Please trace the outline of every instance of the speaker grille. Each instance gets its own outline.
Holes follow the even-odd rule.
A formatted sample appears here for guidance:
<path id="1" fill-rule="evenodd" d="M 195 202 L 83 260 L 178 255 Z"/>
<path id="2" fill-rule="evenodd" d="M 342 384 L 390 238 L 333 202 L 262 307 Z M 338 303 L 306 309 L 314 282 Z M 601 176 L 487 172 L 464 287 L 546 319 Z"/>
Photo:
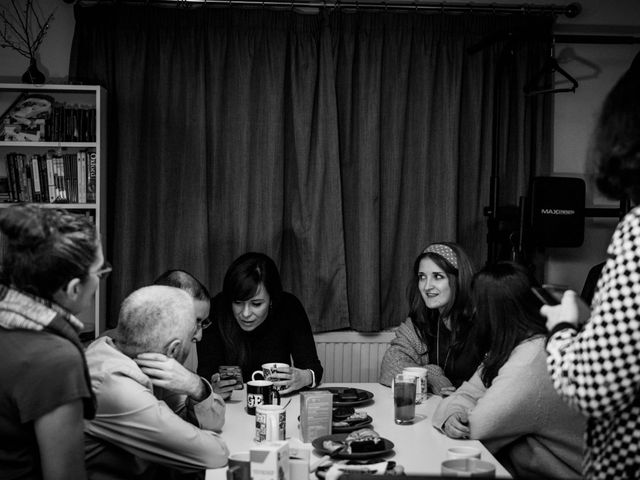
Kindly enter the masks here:
<path id="1" fill-rule="evenodd" d="M 531 231 L 534 244 L 538 246 L 549 247 L 580 247 L 584 240 L 584 224 L 585 184 L 583 179 L 570 177 L 536 177 L 533 182 L 531 200 Z"/>

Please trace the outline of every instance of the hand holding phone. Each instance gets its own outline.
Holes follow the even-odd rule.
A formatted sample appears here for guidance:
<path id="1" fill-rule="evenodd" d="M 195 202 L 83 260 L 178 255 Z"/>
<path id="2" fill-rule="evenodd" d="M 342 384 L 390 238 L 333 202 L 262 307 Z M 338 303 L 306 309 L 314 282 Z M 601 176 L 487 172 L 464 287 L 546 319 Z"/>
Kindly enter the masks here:
<path id="1" fill-rule="evenodd" d="M 552 306 L 560 304 L 560 300 L 553 296 L 549 291 L 542 287 L 533 286 L 531 289 L 532 292 L 543 304 Z"/>

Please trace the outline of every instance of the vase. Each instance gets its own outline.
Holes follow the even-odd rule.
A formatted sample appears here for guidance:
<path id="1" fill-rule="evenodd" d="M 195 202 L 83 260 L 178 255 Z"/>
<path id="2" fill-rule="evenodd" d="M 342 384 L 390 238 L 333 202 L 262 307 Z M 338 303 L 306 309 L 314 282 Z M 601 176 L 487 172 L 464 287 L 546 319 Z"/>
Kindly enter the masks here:
<path id="1" fill-rule="evenodd" d="M 45 80 L 44 74 L 38 70 L 36 63 L 35 58 L 30 58 L 30 63 L 29 67 L 26 72 L 22 76 L 22 82 L 30 84 L 43 84 Z"/>

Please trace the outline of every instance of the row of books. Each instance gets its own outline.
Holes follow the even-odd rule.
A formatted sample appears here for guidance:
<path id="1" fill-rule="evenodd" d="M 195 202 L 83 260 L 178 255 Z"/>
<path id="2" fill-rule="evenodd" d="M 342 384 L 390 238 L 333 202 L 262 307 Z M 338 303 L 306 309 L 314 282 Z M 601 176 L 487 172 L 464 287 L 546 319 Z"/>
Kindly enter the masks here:
<path id="1" fill-rule="evenodd" d="M 2 117 L 2 123 L 0 127 L 0 140 L 9 141 L 37 141 L 60 142 L 96 142 L 96 107 L 91 105 L 80 105 L 57 102 L 51 97 L 46 95 L 25 95 L 19 98 Z"/>
<path id="2" fill-rule="evenodd" d="M 96 152 L 83 150 L 75 153 L 66 153 L 62 154 L 50 151 L 45 154 L 36 154 L 28 155 L 13 152 L 6 155 L 9 193 L 7 201 L 18 202 L 51 203 L 96 203 Z"/>
<path id="3" fill-rule="evenodd" d="M 96 142 L 96 108 L 89 106 L 83 106 L 54 103 L 49 117 L 45 119 L 44 132 L 42 141 L 77 142 Z"/>

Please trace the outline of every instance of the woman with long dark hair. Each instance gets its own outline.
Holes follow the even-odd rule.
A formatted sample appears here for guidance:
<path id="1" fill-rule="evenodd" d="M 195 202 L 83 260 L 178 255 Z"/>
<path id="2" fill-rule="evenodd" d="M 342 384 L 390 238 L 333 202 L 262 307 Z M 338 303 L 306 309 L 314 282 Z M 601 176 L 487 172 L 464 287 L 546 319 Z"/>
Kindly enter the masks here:
<path id="1" fill-rule="evenodd" d="M 564 404 L 555 392 L 546 371 L 546 357 L 545 348 L 546 330 L 543 317 L 539 313 L 540 303 L 530 290 L 535 281 L 525 267 L 512 262 L 500 262 L 483 269 L 474 277 L 472 289 L 476 313 L 473 340 L 485 356 L 483 362 L 471 379 L 464 383 L 450 396 L 441 402 L 432 418 L 432 424 L 451 438 L 470 438 L 480 440 L 516 478 L 579 478 L 583 447 L 584 418 Z"/>
<path id="2" fill-rule="evenodd" d="M 290 369 L 277 374 L 279 385 L 285 388 L 279 392 L 284 394 L 320 384 L 323 369 L 318 357 L 310 324 L 303 306 L 293 294 L 284 291 L 278 270 L 273 260 L 263 253 L 249 252 L 238 257 L 229 267 L 224 278 L 222 291 L 212 299 L 211 315 L 213 323 L 211 327 L 203 332 L 203 338 L 197 345 L 199 362 L 198 373 L 205 378 L 210 378 L 215 391 L 228 399 L 233 388 L 234 380 L 221 379 L 217 369 L 221 365 L 240 365 L 245 382 L 250 379 L 253 371 L 261 370 L 261 364 L 278 362 L 292 365 Z"/>
<path id="3" fill-rule="evenodd" d="M 395 374 L 402 372 L 403 368 L 419 366 L 427 368 L 428 389 L 437 394 L 448 394 L 473 374 L 480 360 L 473 347 L 467 340 L 472 323 L 472 310 L 470 296 L 470 286 L 473 273 L 473 267 L 467 255 L 459 245 L 449 242 L 438 242 L 430 245 L 416 258 L 407 290 L 409 309 L 408 319 L 397 328 L 396 335 L 382 359 L 379 382 L 389 386 Z"/>
<path id="4" fill-rule="evenodd" d="M 85 479 L 83 418 L 92 418 L 96 410 L 82 347 L 78 335 L 84 325 L 74 316 L 89 307 L 100 280 L 112 270 L 104 260 L 101 244 L 94 225 L 87 216 L 70 214 L 64 211 L 27 205 L 21 205 L 0 209 L 0 228 L 5 246 L 0 275 L 0 478 Z"/>

